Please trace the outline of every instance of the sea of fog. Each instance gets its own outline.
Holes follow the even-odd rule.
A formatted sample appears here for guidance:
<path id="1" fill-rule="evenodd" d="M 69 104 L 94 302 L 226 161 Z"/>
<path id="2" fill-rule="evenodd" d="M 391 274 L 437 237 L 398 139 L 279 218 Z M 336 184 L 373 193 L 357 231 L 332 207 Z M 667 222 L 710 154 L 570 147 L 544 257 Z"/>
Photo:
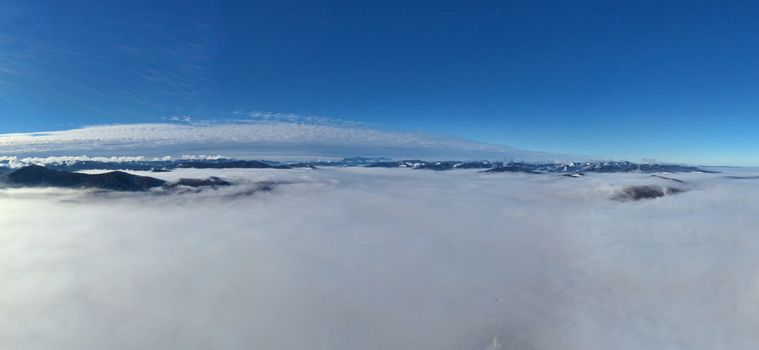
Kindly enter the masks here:
<path id="1" fill-rule="evenodd" d="M 757 349 L 759 332 L 759 179 L 729 179 L 726 175 L 758 175 L 759 171 L 726 169 L 727 173 L 667 175 L 686 181 L 684 193 L 651 200 L 618 202 L 609 199 L 625 185 L 667 182 L 644 174 L 592 174 L 579 179 L 555 175 L 483 174 L 472 171 L 435 172 L 405 169 L 344 168 L 309 170 L 179 170 L 169 173 L 142 173 L 164 178 L 221 176 L 238 184 L 231 187 L 185 194 L 137 193 L 122 194 L 53 189 L 0 189 L 0 349 L 309 349 L 313 350 L 536 349 Z M 270 184 L 271 191 L 261 190 L 260 182 Z"/>

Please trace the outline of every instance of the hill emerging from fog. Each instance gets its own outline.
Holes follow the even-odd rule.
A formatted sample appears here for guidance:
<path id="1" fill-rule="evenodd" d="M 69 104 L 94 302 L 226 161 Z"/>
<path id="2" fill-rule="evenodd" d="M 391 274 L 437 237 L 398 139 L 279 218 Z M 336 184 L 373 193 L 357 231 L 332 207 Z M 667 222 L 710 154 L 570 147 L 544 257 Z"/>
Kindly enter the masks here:
<path id="1" fill-rule="evenodd" d="M 181 186 L 194 187 L 209 187 L 228 186 L 232 184 L 217 177 L 212 177 L 205 179 L 190 179 L 184 178 L 174 182 L 169 182 L 153 177 L 136 175 L 121 171 L 116 171 L 94 174 L 79 173 L 52 169 L 36 165 L 31 165 L 13 171 L 5 176 L 8 185 L 18 187 L 56 187 L 76 189 L 95 189 L 132 192 L 147 191 L 159 187 L 170 189 Z"/>

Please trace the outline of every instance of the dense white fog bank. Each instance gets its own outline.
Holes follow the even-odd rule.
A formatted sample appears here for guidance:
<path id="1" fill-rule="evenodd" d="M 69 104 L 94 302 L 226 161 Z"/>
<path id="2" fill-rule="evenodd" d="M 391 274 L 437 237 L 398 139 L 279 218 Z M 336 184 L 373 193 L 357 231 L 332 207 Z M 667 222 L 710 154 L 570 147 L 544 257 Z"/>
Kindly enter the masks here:
<path id="1" fill-rule="evenodd" d="M 16 349 L 488 349 L 495 339 L 506 349 L 755 349 L 759 336 L 759 179 L 726 179 L 724 174 L 671 175 L 687 181 L 684 193 L 651 200 L 622 202 L 609 200 L 623 185 L 668 182 L 641 174 L 597 174 L 578 179 L 552 175 L 482 174 L 470 171 L 433 172 L 402 169 L 349 168 L 309 170 L 184 170 L 152 175 L 166 178 L 220 176 L 241 184 L 229 188 L 195 194 L 159 196 L 149 194 L 107 195 L 80 191 L 41 189 L 0 190 L 0 346 Z M 245 192 L 260 181 L 279 184 L 270 191 Z"/>

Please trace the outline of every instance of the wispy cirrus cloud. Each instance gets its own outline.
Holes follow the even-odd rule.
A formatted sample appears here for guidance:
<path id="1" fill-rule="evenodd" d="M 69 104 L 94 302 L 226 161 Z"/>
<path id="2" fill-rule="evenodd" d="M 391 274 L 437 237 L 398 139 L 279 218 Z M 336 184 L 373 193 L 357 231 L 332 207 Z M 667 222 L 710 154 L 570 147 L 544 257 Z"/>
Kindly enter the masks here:
<path id="1" fill-rule="evenodd" d="M 371 127 L 370 124 L 338 118 L 314 115 L 304 115 L 292 113 L 288 113 L 264 111 L 252 111 L 248 112 L 240 111 L 235 111 L 233 114 L 239 118 L 234 121 L 245 122 L 284 122 L 289 123 L 312 124 L 357 127 Z"/>
<path id="2" fill-rule="evenodd" d="M 44 104 L 51 104 L 55 101 L 74 106 L 81 110 L 103 113 L 148 113 L 145 111 L 163 111 L 170 114 L 177 106 L 197 106 L 212 86 L 206 66 L 213 54 L 214 32 L 209 29 L 207 15 L 181 10 L 186 20 L 176 19 L 170 11 L 148 11 L 138 9 L 111 16 L 87 16 L 86 12 L 69 9 L 69 15 L 51 15 L 45 7 L 32 4 L 18 4 L 3 6 L 4 15 L 0 15 L 0 85 L 0 99 L 11 100 L 20 96 Z"/>

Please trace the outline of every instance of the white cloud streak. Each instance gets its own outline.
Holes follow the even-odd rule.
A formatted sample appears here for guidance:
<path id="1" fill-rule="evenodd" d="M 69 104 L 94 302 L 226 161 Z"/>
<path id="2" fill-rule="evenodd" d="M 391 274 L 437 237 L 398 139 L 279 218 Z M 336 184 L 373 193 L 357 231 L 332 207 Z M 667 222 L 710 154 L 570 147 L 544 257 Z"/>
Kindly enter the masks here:
<path id="1" fill-rule="evenodd" d="M 86 154 L 90 156 L 139 155 L 151 156 L 178 155 L 189 153 L 220 154 L 245 158 L 324 158 L 363 155 L 377 155 L 395 157 L 422 157 L 430 159 L 449 158 L 462 159 L 487 159 L 554 160 L 561 156 L 520 150 L 508 147 L 478 143 L 457 138 L 388 131 L 362 127 L 273 121 L 253 123 L 199 123 L 188 125 L 168 124 L 139 124 L 96 126 L 70 130 L 48 132 L 8 134 L 0 135 L 0 155 L 19 156 Z"/>

